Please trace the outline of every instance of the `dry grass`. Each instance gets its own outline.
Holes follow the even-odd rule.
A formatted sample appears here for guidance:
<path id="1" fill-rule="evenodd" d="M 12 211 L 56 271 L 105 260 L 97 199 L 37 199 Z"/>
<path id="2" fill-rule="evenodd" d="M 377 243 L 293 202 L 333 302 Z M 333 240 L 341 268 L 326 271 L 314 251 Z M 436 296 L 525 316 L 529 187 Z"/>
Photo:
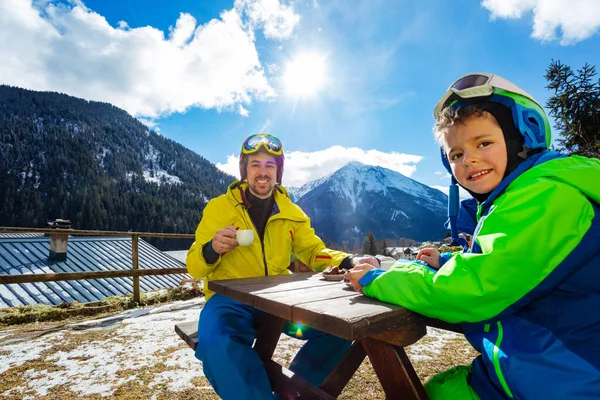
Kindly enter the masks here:
<path id="1" fill-rule="evenodd" d="M 111 315 L 115 312 L 141 307 L 146 307 L 162 303 L 188 299 L 205 295 L 195 279 L 191 285 L 177 287 L 166 290 L 141 293 L 141 304 L 134 302 L 132 295 L 107 297 L 98 302 L 90 303 L 62 303 L 56 306 L 42 304 L 5 308 L 0 308 L 0 328 L 22 324 L 42 322 L 74 322 L 88 319 L 92 316 L 98 318 Z"/>

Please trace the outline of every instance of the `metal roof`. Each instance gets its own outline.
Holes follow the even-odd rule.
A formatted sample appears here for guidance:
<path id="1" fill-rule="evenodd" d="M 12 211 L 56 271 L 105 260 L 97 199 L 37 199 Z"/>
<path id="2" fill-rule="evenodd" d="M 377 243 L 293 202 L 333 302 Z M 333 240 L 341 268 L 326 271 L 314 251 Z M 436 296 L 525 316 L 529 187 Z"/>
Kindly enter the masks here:
<path id="1" fill-rule="evenodd" d="M 178 250 L 176 251 L 167 251 L 163 252 L 174 258 L 180 261 L 184 264 L 186 263 L 186 259 L 188 251 L 189 250 Z"/>
<path id="2" fill-rule="evenodd" d="M 44 233 L 35 233 L 7 232 L 0 232 L 0 239 L 3 238 L 23 238 L 40 237 L 44 237 Z"/>
<path id="3" fill-rule="evenodd" d="M 0 274 L 18 274 L 76 272 L 111 270 L 130 270 L 132 266 L 131 237 L 81 237 L 73 236 L 68 239 L 67 260 L 58 262 L 48 260 L 50 237 L 0 238 Z M 0 285 L 0 308 L 42 303 L 54 305 L 76 301 L 83 303 L 97 301 L 109 296 L 124 295 L 133 291 L 133 277 L 86 280 L 78 280 Z M 185 267 L 185 264 L 162 252 L 140 238 L 139 247 L 139 269 L 174 268 Z M 150 276 L 140 277 L 140 288 L 142 292 L 163 288 L 178 287 L 181 280 L 191 278 L 186 274 Z"/>

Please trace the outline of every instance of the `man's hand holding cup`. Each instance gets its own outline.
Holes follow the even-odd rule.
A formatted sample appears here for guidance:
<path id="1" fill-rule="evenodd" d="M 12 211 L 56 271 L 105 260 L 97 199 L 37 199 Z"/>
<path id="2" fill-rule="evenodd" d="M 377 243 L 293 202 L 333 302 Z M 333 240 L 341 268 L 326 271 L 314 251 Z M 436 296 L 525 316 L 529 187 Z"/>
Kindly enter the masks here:
<path id="1" fill-rule="evenodd" d="M 213 250 L 221 255 L 232 250 L 239 246 L 248 246 L 252 244 L 254 240 L 254 230 L 236 230 L 232 225 L 218 231 L 217 231 L 212 241 Z"/>
<path id="2" fill-rule="evenodd" d="M 240 245 L 236 239 L 236 231 L 233 226 L 229 226 L 225 228 L 217 231 L 212 241 L 212 246 L 215 252 L 221 255 L 235 248 Z"/>

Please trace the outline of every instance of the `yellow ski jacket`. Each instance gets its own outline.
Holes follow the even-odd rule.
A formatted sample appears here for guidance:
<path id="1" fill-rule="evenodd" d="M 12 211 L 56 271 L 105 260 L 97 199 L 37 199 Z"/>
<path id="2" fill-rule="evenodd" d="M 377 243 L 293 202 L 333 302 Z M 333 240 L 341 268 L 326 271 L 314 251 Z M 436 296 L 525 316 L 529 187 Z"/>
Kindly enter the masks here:
<path id="1" fill-rule="evenodd" d="M 215 293 L 208 289 L 208 281 L 217 280 L 287 274 L 293 252 L 298 259 L 314 270 L 319 271 L 330 265 L 339 265 L 349 254 L 327 248 L 311 227 L 309 217 L 296 205 L 292 203 L 286 190 L 278 185 L 274 191 L 275 200 L 273 211 L 266 224 L 263 242 L 261 242 L 242 199 L 240 190 L 245 191 L 248 186 L 246 182 L 236 181 L 229 186 L 227 193 L 211 200 L 206 206 L 201 220 L 195 234 L 195 240 L 188 252 L 186 262 L 189 273 L 195 278 L 204 278 L 204 289 L 206 301 Z M 216 231 L 228 226 L 233 226 L 237 229 L 255 229 L 254 242 L 249 246 L 240 246 L 220 256 L 214 264 L 208 264 L 205 260 L 201 249 L 213 239 Z"/>

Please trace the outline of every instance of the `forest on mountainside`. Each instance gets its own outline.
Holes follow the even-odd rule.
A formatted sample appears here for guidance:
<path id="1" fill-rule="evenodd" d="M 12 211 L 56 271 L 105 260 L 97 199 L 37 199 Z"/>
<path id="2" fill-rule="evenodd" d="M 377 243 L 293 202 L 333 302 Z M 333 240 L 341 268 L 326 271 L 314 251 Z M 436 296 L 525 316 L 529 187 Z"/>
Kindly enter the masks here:
<path id="1" fill-rule="evenodd" d="M 75 229 L 160 232 L 169 233 L 193 233 L 202 215 L 202 210 L 209 199 L 225 192 L 234 177 L 220 171 L 209 161 L 181 145 L 154 132 L 124 111 L 107 103 L 88 101 L 53 92 L 38 92 L 0 85 L 0 226 L 33 227 L 47 227 L 47 222 L 59 218 L 71 220 Z M 185 249 L 191 240 L 156 239 L 152 243 L 163 249 Z"/>

